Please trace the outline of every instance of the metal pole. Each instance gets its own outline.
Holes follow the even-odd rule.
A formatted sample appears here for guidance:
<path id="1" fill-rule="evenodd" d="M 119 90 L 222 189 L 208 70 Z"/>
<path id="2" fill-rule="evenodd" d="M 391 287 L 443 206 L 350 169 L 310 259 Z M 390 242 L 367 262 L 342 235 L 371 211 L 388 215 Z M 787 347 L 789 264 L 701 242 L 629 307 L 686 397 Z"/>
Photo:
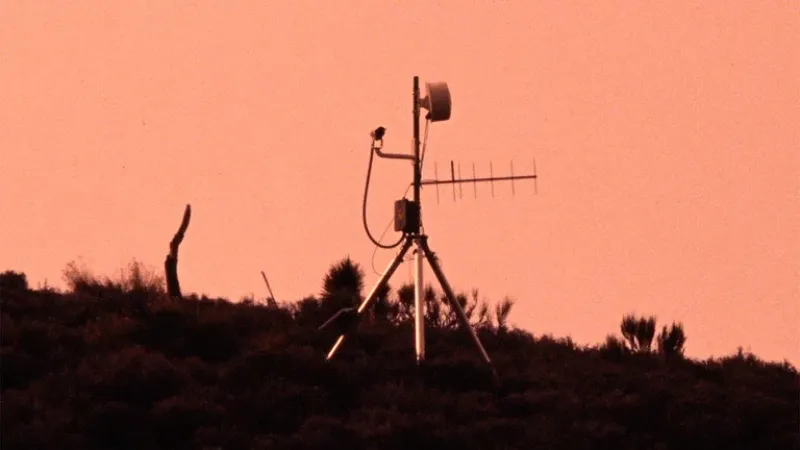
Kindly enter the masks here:
<path id="1" fill-rule="evenodd" d="M 420 162 L 420 145 L 419 130 L 420 104 L 419 77 L 414 75 L 413 82 L 413 128 L 414 150 L 414 189 L 413 198 L 415 203 L 419 204 L 420 200 L 420 183 L 421 179 Z"/>
<path id="2" fill-rule="evenodd" d="M 419 228 L 417 227 L 412 234 L 414 235 L 417 249 L 415 256 L 415 346 L 417 363 L 420 363 L 424 358 L 425 349 L 424 336 L 424 319 L 425 315 L 423 285 L 423 268 L 424 252 L 419 242 Z M 420 102 L 419 79 L 418 75 L 413 77 L 413 110 L 414 172 L 414 187 L 413 200 L 420 210 L 418 226 L 421 221 L 421 204 L 420 200 L 421 178 L 420 155 L 420 128 L 419 124 L 420 114 Z"/>
<path id="3" fill-rule="evenodd" d="M 425 359 L 425 321 L 425 304 L 423 288 L 423 262 L 425 257 L 424 250 L 417 239 L 416 245 L 415 262 L 415 339 L 416 359 L 418 364 Z"/>
<path id="4" fill-rule="evenodd" d="M 261 271 L 262 276 L 265 282 L 267 288 L 272 299 L 272 300 L 276 300 L 270 286 L 264 271 Z"/>

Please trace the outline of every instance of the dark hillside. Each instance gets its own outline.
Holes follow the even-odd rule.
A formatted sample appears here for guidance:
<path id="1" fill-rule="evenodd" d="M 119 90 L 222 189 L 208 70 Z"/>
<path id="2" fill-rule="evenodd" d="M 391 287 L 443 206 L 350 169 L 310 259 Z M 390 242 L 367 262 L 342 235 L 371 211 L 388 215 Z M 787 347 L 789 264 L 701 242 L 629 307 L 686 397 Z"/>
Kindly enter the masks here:
<path id="1" fill-rule="evenodd" d="M 407 448 L 470 449 L 798 449 L 798 372 L 788 364 L 766 364 L 749 354 L 712 361 L 666 360 L 656 353 L 636 353 L 605 346 L 578 349 L 569 339 L 534 338 L 528 333 L 487 324 L 479 332 L 504 382 L 497 390 L 462 331 L 442 326 L 428 329 L 429 361 L 418 369 L 413 362 L 412 323 L 375 317 L 364 322 L 331 363 L 323 359 L 335 336 L 316 328 L 326 318 L 314 297 L 290 306 L 268 306 L 197 297 L 171 300 L 159 292 L 136 289 L 86 289 L 66 294 L 22 289 L 7 284 L 0 293 L 2 394 L 2 449 L 158 448 L 239 449 L 403 449 Z"/>

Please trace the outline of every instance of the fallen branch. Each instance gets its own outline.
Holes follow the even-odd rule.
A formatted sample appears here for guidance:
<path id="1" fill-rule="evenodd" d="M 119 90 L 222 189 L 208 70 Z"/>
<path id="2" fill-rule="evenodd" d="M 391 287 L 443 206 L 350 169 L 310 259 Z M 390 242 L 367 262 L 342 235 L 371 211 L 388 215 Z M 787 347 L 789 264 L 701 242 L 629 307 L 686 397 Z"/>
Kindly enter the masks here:
<path id="1" fill-rule="evenodd" d="M 165 260 L 165 266 L 167 290 L 169 297 L 182 297 L 177 273 L 178 253 L 178 248 L 184 237 L 185 232 L 188 227 L 191 214 L 191 207 L 187 203 L 181 224 L 178 230 L 170 243 L 170 251 Z"/>

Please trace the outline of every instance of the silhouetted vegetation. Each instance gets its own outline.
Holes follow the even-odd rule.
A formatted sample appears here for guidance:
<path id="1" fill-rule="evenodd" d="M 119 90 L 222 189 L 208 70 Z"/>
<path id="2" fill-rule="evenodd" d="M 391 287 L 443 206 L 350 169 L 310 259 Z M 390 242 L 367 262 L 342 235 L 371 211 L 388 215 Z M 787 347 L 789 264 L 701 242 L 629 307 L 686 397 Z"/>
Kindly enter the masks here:
<path id="1" fill-rule="evenodd" d="M 628 314 L 623 317 L 620 328 L 624 341 L 612 335 L 608 336 L 605 343 L 601 348 L 609 355 L 620 355 L 632 353 L 648 354 L 652 352 L 652 342 L 655 335 L 656 325 L 656 318 L 652 316 L 647 318 L 642 317 L 637 319 L 634 314 Z M 657 352 L 666 362 L 683 356 L 686 337 L 681 323 L 673 323 L 669 329 L 665 325 L 657 338 Z"/>
<path id="2" fill-rule="evenodd" d="M 167 287 L 167 293 L 172 297 L 182 297 L 177 270 L 179 246 L 183 240 L 191 218 L 191 206 L 187 203 L 180 226 L 170 242 L 170 250 L 166 257 L 164 262 L 166 283 Z"/>
<path id="3" fill-rule="evenodd" d="M 24 291 L 28 289 L 28 284 L 26 274 L 8 270 L 0 274 L 0 293 L 4 290 L 9 290 Z"/>
<path id="4" fill-rule="evenodd" d="M 0 384 L 2 388 L 2 449 L 82 448 L 365 449 L 446 448 L 465 449 L 692 449 L 696 448 L 761 449 L 798 448 L 798 372 L 790 363 L 768 363 L 742 351 L 723 359 L 696 361 L 682 356 L 686 337 L 680 324 L 664 327 L 656 338 L 656 318 L 622 317 L 622 338 L 612 335 L 600 346 L 579 347 L 569 338 L 539 337 L 507 325 L 514 301 L 508 298 L 491 307 L 476 292 L 459 296 L 504 381 L 498 390 L 467 336 L 456 324 L 440 292 L 426 287 L 427 362 L 417 368 L 413 354 L 413 287 L 386 288 L 371 320 L 365 320 L 330 363 L 323 359 L 336 333 L 318 329 L 329 306 L 352 305 L 363 298 L 363 276 L 358 265 L 347 259 L 335 264 L 324 278 L 322 293 L 291 304 L 235 303 L 193 294 L 173 299 L 164 291 L 164 280 L 135 263 L 117 279 L 99 278 L 72 263 L 65 272 L 70 291 L 30 290 L 23 274 L 7 271 L 0 276 Z"/>
<path id="5" fill-rule="evenodd" d="M 331 315 L 343 308 L 358 307 L 363 299 L 362 293 L 364 285 L 363 278 L 363 270 L 348 257 L 333 265 L 323 279 L 323 290 L 321 298 L 322 313 L 326 315 Z"/>

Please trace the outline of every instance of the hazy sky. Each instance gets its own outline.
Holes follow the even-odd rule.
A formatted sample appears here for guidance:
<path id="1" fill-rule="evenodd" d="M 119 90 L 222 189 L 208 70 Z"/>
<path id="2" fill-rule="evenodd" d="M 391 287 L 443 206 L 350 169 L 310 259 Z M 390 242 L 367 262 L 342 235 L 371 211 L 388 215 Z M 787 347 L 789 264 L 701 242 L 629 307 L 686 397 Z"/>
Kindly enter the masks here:
<path id="1" fill-rule="evenodd" d="M 247 294 L 266 295 L 259 271 L 265 270 L 279 300 L 293 300 L 321 291 L 321 279 L 330 265 L 348 254 L 367 271 L 367 289 L 374 283 L 373 249 L 361 225 L 361 206 L 372 128 L 386 126 L 385 151 L 411 151 L 411 79 L 448 82 L 453 102 L 452 120 L 431 124 L 424 177 L 446 176 L 452 158 L 467 176 L 474 161 L 479 176 L 508 174 L 512 159 L 516 173 L 530 171 L 534 157 L 540 174 L 537 196 L 531 183 L 497 184 L 492 199 L 489 185 L 463 186 L 463 198 L 454 204 L 449 188 L 423 190 L 425 229 L 451 283 L 460 292 L 476 287 L 492 303 L 507 295 L 518 299 L 511 322 L 536 334 L 571 335 L 577 343 L 595 343 L 618 331 L 624 313 L 656 314 L 660 325 L 683 321 L 688 338 L 687 355 L 703 357 L 734 353 L 739 344 L 765 358 L 800 363 L 800 154 L 800 2 L 607 2 L 519 1 L 496 2 L 126 1 L 46 2 L 7 0 L 0 9 L 0 268 L 24 271 L 34 286 L 45 281 L 63 288 L 61 272 L 69 260 L 80 260 L 99 274 L 112 274 L 135 258 L 159 270 L 186 203 L 193 205 L 192 221 L 180 251 L 179 272 L 184 291 L 238 299 Z M 376 159 L 367 216 L 374 235 L 382 233 L 412 176 L 408 162 Z M 403 264 L 391 281 L 395 287 L 410 279 L 410 263 Z M 375 255 L 375 267 L 381 272 L 395 253 L 382 250 Z M 391 228 L 384 241 L 397 239 Z"/>

